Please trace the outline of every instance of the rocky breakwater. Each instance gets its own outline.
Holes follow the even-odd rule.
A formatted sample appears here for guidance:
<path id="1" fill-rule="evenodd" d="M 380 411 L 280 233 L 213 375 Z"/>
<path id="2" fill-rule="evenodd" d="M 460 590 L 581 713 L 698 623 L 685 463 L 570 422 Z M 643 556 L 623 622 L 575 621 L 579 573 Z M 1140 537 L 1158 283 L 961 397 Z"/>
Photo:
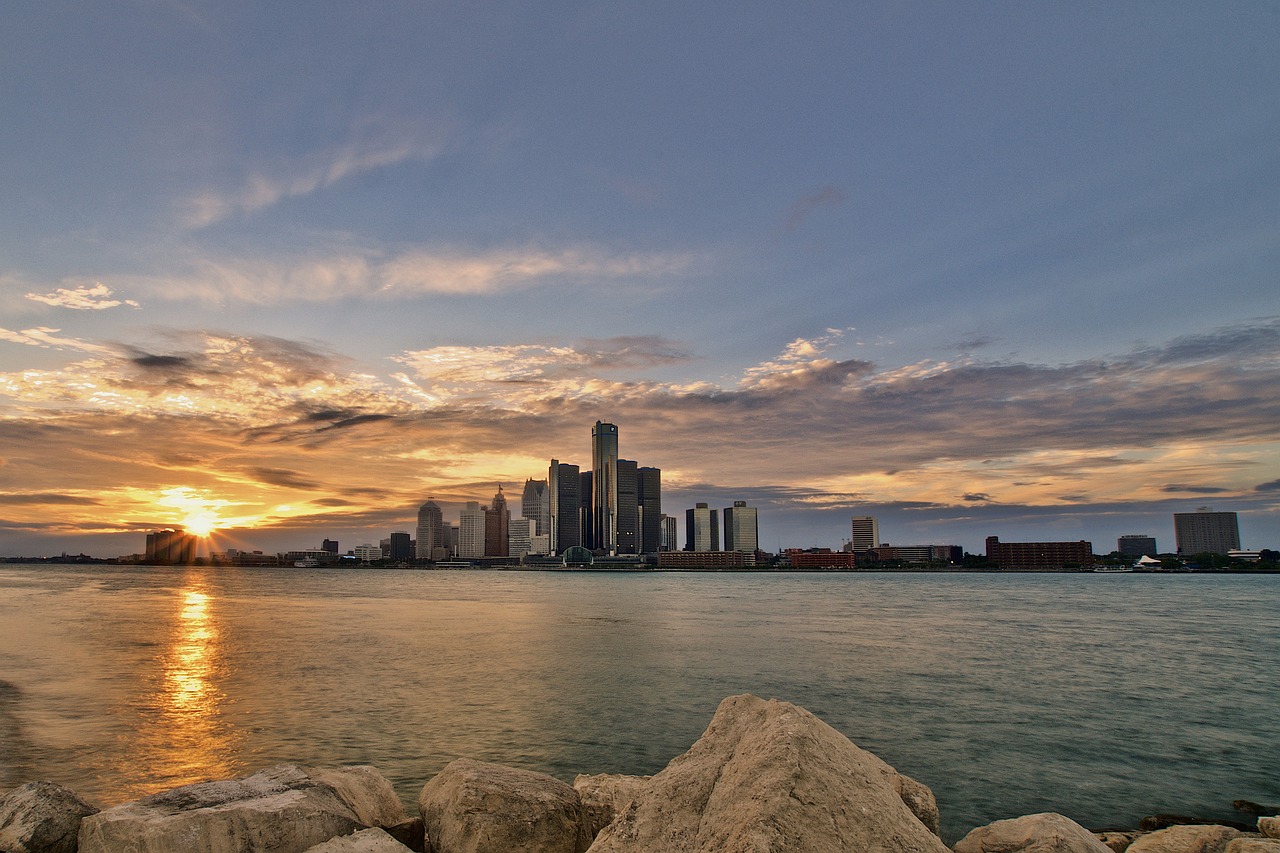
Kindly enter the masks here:
<path id="1" fill-rule="evenodd" d="M 797 705 L 743 695 L 724 699 L 699 742 L 653 777 L 579 776 L 571 786 L 546 775 L 463 759 L 453 762 L 424 785 L 418 799 L 419 818 L 408 819 L 386 779 L 369 767 L 317 770 L 282 764 L 241 779 L 190 785 L 99 812 L 64 788 L 32 782 L 0 801 L 0 852 L 112 853 L 391 853 L 408 850 L 441 853 L 755 853 L 850 851 L 870 853 L 952 853 L 937 836 L 938 808 L 929 787 L 901 774 Z M 1280 853 L 1275 818 L 1261 817 L 1258 834 L 1222 827 L 1171 827 L 1156 832 L 1095 835 L 1062 815 L 1046 814 L 1001 821 L 975 830 L 955 845 L 954 853 L 1127 853 L 1205 853 Z"/>

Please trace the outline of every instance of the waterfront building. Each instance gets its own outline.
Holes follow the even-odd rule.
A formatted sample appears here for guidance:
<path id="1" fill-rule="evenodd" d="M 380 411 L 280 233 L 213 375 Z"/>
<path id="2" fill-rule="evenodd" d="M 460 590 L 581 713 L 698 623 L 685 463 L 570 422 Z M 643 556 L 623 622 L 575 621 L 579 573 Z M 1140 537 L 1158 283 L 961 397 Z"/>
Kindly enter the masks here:
<path id="1" fill-rule="evenodd" d="M 718 550 L 696 551 L 661 551 L 657 556 L 659 568 L 676 570 L 741 568 L 755 565 L 755 554 L 738 551 L 722 551 Z"/>
<path id="2" fill-rule="evenodd" d="M 468 501 L 460 513 L 456 552 L 457 556 L 464 559 L 484 557 L 485 553 L 486 511 L 476 501 Z"/>
<path id="3" fill-rule="evenodd" d="M 510 516 L 501 484 L 497 493 L 494 497 L 491 508 L 485 509 L 485 533 L 484 556 L 497 557 L 505 557 L 509 555 L 508 548 L 508 531 L 510 520 Z"/>
<path id="4" fill-rule="evenodd" d="M 707 503 L 696 503 L 694 508 L 686 510 L 686 522 L 685 551 L 700 552 L 720 551 L 718 510 L 710 509 Z"/>
<path id="5" fill-rule="evenodd" d="M 148 563 L 181 565 L 192 563 L 196 555 L 197 545 L 197 537 L 181 528 L 159 530 L 146 534 L 145 559 Z"/>
<path id="6" fill-rule="evenodd" d="M 508 526 L 508 555 L 517 558 L 527 555 L 532 549 L 533 532 L 536 528 L 536 522 L 528 518 L 521 517 L 511 519 Z"/>
<path id="7" fill-rule="evenodd" d="M 951 563 L 960 563 L 963 558 L 963 550 L 962 546 L 942 545 L 904 545 L 900 546 L 883 545 L 871 550 L 877 561 L 898 561 L 912 563 L 944 562 Z"/>
<path id="8" fill-rule="evenodd" d="M 579 466 L 560 462 L 553 458 L 550 462 L 548 473 L 548 497 L 549 515 L 547 531 L 550 537 L 550 553 L 561 554 L 570 547 L 582 545 L 582 527 L 580 523 L 581 495 L 581 479 Z"/>
<path id="9" fill-rule="evenodd" d="M 535 521 L 534 534 L 545 534 L 549 532 L 550 524 L 550 492 L 548 480 L 527 479 L 521 497 L 521 517 Z"/>
<path id="10" fill-rule="evenodd" d="M 414 552 L 410 533 L 403 531 L 392 532 L 389 538 L 389 558 L 395 561 L 408 561 L 414 559 Z"/>
<path id="11" fill-rule="evenodd" d="M 1083 540 L 1072 542 L 1025 542 L 1001 543 L 996 535 L 986 538 L 986 557 L 1001 569 L 1028 570 L 1056 570 L 1089 566 L 1095 563 L 1091 543 Z"/>
<path id="12" fill-rule="evenodd" d="M 339 554 L 339 542 L 335 540 L 326 539 L 323 540 L 321 548 L 335 557 Z"/>
<path id="13" fill-rule="evenodd" d="M 355 547 L 351 552 L 354 557 L 362 562 L 374 562 L 382 559 L 383 555 L 381 546 L 367 543 Z"/>
<path id="14" fill-rule="evenodd" d="M 820 548 L 798 549 L 790 548 L 785 551 L 786 560 L 792 568 L 813 570 L 818 569 L 855 569 L 857 557 L 851 550 L 833 551 L 828 548 Z"/>
<path id="15" fill-rule="evenodd" d="M 723 510 L 724 536 L 724 550 L 729 551 L 740 551 L 754 554 L 758 547 L 758 521 L 756 508 L 747 506 L 746 501 L 734 501 L 732 506 Z"/>
<path id="16" fill-rule="evenodd" d="M 447 558 L 450 553 L 446 539 L 442 510 L 434 500 L 429 498 L 419 509 L 416 533 L 416 556 L 420 559 L 433 561 Z"/>
<path id="17" fill-rule="evenodd" d="M 851 518 L 851 536 L 850 549 L 855 552 L 871 550 L 880 544 L 877 520 L 871 516 L 861 516 Z"/>
<path id="18" fill-rule="evenodd" d="M 640 522 L 638 491 L 638 466 L 635 461 L 620 459 L 617 462 L 617 516 L 616 521 L 615 550 L 617 554 L 639 554 Z"/>
<path id="19" fill-rule="evenodd" d="M 541 533 L 536 534 L 531 534 L 530 540 L 529 555 L 544 556 L 551 554 L 550 542 L 550 538 L 549 534 Z"/>
<path id="20" fill-rule="evenodd" d="M 638 467 L 637 472 L 637 494 L 640 530 L 640 553 L 651 554 L 662 550 L 663 522 L 661 503 L 661 470 L 655 467 Z"/>
<path id="21" fill-rule="evenodd" d="M 617 547 L 618 513 L 618 469 L 619 445 L 618 426 L 597 420 L 592 430 L 592 484 L 590 505 L 592 514 L 592 543 L 590 547 L 610 553 L 616 553 Z"/>
<path id="22" fill-rule="evenodd" d="M 664 514 L 661 517 L 661 532 L 660 551 L 672 551 L 677 550 L 677 517 Z"/>
<path id="23" fill-rule="evenodd" d="M 1158 553 L 1156 538 L 1143 534 L 1121 535 L 1117 541 L 1117 550 L 1122 557 L 1137 559 L 1144 556 L 1155 557 Z"/>
<path id="24" fill-rule="evenodd" d="M 1174 518 L 1176 549 L 1179 555 L 1191 555 L 1201 553 L 1227 554 L 1231 550 L 1241 549 L 1237 512 L 1216 512 L 1208 507 L 1199 507 L 1195 513 L 1175 513 Z"/>

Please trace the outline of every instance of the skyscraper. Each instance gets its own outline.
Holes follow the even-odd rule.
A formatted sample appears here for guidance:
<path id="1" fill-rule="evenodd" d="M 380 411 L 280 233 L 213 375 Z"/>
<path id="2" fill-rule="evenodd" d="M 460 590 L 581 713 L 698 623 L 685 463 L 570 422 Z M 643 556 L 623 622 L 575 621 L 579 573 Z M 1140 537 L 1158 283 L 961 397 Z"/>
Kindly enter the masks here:
<path id="1" fill-rule="evenodd" d="M 446 558 L 448 553 L 445 539 L 442 510 L 431 498 L 419 508 L 416 532 L 417 541 L 416 552 L 417 558 L 423 560 L 437 560 Z"/>
<path id="2" fill-rule="evenodd" d="M 677 517 L 664 514 L 661 517 L 661 540 L 659 550 L 664 552 L 677 550 L 677 530 L 678 524 Z"/>
<path id="3" fill-rule="evenodd" d="M 404 531 L 392 532 L 389 538 L 389 558 L 396 561 L 407 561 L 413 558 L 414 554 L 410 534 Z"/>
<path id="4" fill-rule="evenodd" d="M 860 517 L 853 517 L 851 521 L 851 550 L 855 552 L 872 550 L 879 544 L 878 524 L 875 518 L 871 516 L 864 516 Z"/>
<path id="5" fill-rule="evenodd" d="M 640 553 L 652 554 L 662 550 L 662 527 L 661 470 L 655 467 L 640 467 L 637 471 L 637 498 L 639 506 L 640 528 Z"/>
<path id="6" fill-rule="evenodd" d="M 1174 513 L 1176 553 L 1188 555 L 1203 553 L 1225 554 L 1230 550 L 1240 550 L 1240 541 L 1237 512 L 1214 512 L 1208 507 L 1199 507 L 1195 513 Z"/>
<path id="7" fill-rule="evenodd" d="M 579 519 L 581 503 L 581 479 L 579 466 L 564 463 L 552 458 L 548 471 L 548 503 L 549 509 L 548 532 L 551 536 L 550 551 L 555 554 L 563 553 L 567 548 L 582 545 L 582 530 Z"/>
<path id="8" fill-rule="evenodd" d="M 477 558 L 485 556 L 486 512 L 477 501 L 468 501 L 460 513 L 460 518 L 458 530 L 457 555 L 461 558 Z"/>
<path id="9" fill-rule="evenodd" d="M 616 531 L 616 551 L 620 554 L 639 554 L 640 523 L 638 492 L 638 467 L 635 461 L 620 459 L 617 462 L 617 508 Z"/>
<path id="10" fill-rule="evenodd" d="M 608 553 L 617 553 L 618 508 L 618 484 L 617 479 L 619 448 L 618 428 L 614 424 L 597 421 L 592 430 L 592 493 L 591 505 L 592 515 L 593 547 Z"/>
<path id="11" fill-rule="evenodd" d="M 523 557 L 532 551 L 532 530 L 536 523 L 532 519 L 521 517 L 511 519 L 508 528 L 508 555 L 514 557 Z"/>
<path id="12" fill-rule="evenodd" d="M 720 551 L 718 510 L 709 508 L 707 503 L 697 503 L 694 508 L 686 510 L 686 537 L 684 550 L 701 552 Z"/>
<path id="13" fill-rule="evenodd" d="M 550 493 L 548 480 L 538 480 L 528 479 L 525 484 L 521 500 L 521 516 L 535 522 L 534 526 L 531 530 L 531 535 L 544 534 L 549 533 L 550 503 Z"/>
<path id="14" fill-rule="evenodd" d="M 724 509 L 724 550 L 754 553 L 758 548 L 758 521 L 756 508 L 747 506 L 746 501 L 734 501 L 732 507 Z"/>
<path id="15" fill-rule="evenodd" d="M 485 509 L 485 537 L 484 556 L 504 557 L 509 555 L 508 531 L 510 516 L 501 484 L 494 497 L 491 508 Z"/>
<path id="16" fill-rule="evenodd" d="M 1123 556 L 1136 559 L 1145 556 L 1154 557 L 1158 554 L 1157 543 L 1154 537 L 1143 534 L 1121 535 L 1117 541 L 1117 550 Z"/>

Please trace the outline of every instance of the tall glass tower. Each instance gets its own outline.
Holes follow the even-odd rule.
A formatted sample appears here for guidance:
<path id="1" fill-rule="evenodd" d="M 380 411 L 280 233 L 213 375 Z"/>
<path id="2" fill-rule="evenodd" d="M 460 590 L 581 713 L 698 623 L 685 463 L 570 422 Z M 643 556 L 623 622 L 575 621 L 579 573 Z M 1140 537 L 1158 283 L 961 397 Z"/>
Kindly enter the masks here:
<path id="1" fill-rule="evenodd" d="M 617 425 L 597 421 L 592 430 L 593 477 L 592 484 L 592 523 L 594 530 L 593 547 L 611 554 L 617 552 L 618 484 L 617 474 L 619 449 Z"/>

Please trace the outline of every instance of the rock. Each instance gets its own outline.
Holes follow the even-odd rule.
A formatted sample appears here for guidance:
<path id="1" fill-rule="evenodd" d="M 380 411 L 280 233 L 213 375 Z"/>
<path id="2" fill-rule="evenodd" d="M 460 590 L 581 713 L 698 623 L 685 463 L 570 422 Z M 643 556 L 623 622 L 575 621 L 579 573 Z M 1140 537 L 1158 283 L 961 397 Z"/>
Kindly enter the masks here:
<path id="1" fill-rule="evenodd" d="M 1280 816 L 1259 817 L 1257 824 L 1257 831 L 1265 837 L 1273 839 L 1280 839 Z"/>
<path id="2" fill-rule="evenodd" d="M 1227 826 L 1243 832 L 1252 831 L 1253 827 L 1249 824 L 1235 821 L 1217 819 L 1203 818 L 1172 814 L 1156 814 L 1142 818 L 1139 823 L 1139 829 L 1149 832 L 1160 830 L 1174 826 L 1187 825 L 1202 825 Z"/>
<path id="3" fill-rule="evenodd" d="M 424 826 L 421 817 L 408 819 L 395 825 L 380 827 L 383 829 L 400 843 L 415 853 L 425 853 L 425 841 Z"/>
<path id="4" fill-rule="evenodd" d="M 1132 843 L 1146 833 L 1140 830 L 1128 831 L 1113 830 L 1094 833 L 1098 840 L 1115 853 L 1124 853 Z"/>
<path id="5" fill-rule="evenodd" d="M 939 835 L 940 813 L 932 790 L 917 780 L 895 771 L 896 788 L 900 798 L 913 814 L 935 835 Z"/>
<path id="6" fill-rule="evenodd" d="M 578 775 L 572 785 L 578 793 L 585 809 L 589 835 L 592 839 L 606 826 L 634 799 L 652 777 L 646 776 L 631 776 L 615 774 L 598 774 L 594 775 Z"/>
<path id="7" fill-rule="evenodd" d="M 1224 853 L 1228 843 L 1242 834 L 1232 827 L 1217 825 L 1186 824 L 1173 826 L 1150 833 L 1135 841 L 1128 849 L 1128 853 Z"/>
<path id="8" fill-rule="evenodd" d="M 544 774 L 465 759 L 452 762 L 424 786 L 418 801 L 424 824 L 428 847 L 435 853 L 507 853 L 511 851 L 535 851 L 539 853 L 583 853 L 591 842 L 585 810 L 578 794 L 573 787 Z"/>
<path id="9" fill-rule="evenodd" d="M 1250 836 L 1242 836 L 1229 842 L 1225 849 L 1225 853 L 1280 853 L 1280 839 Z"/>
<path id="10" fill-rule="evenodd" d="M 1111 853 L 1111 849 L 1081 825 L 1060 814 L 1052 813 L 1041 813 L 995 822 L 972 830 L 953 847 L 955 853 L 1052 853 Z"/>
<path id="11" fill-rule="evenodd" d="M 947 848 L 910 809 L 898 791 L 905 789 L 918 799 L 924 795 L 914 785 L 901 783 L 897 772 L 803 709 L 788 703 L 745 695 L 725 698 L 700 740 L 653 778 L 598 836 L 589 853 L 695 853 L 757 853 L 851 851 L 911 853 L 948 853 Z"/>
<path id="12" fill-rule="evenodd" d="M 80 824 L 84 817 L 97 813 L 98 809 L 87 803 L 72 791 L 53 782 L 37 781 L 25 784 L 12 791 L 0 801 L 0 850 L 9 853 L 74 853 Z"/>
<path id="13" fill-rule="evenodd" d="M 402 806 L 387 780 L 371 768 L 362 767 L 315 771 L 284 763 L 240 779 L 192 784 L 154 795 L 98 813 L 81 823 L 79 842 L 80 853 L 111 853 L 125 849 L 133 853 L 299 853 L 328 840 L 376 825 L 394 825 L 407 819 Z"/>
<path id="14" fill-rule="evenodd" d="M 1234 800 L 1232 804 L 1235 810 L 1259 816 L 1271 815 L 1280 813 L 1280 807 L 1276 807 L 1259 804 L 1255 802 L 1246 800 Z"/>
<path id="15" fill-rule="evenodd" d="M 309 848 L 305 853 L 406 853 L 409 849 L 381 828 L 370 828 L 349 835 L 338 837 Z"/>

